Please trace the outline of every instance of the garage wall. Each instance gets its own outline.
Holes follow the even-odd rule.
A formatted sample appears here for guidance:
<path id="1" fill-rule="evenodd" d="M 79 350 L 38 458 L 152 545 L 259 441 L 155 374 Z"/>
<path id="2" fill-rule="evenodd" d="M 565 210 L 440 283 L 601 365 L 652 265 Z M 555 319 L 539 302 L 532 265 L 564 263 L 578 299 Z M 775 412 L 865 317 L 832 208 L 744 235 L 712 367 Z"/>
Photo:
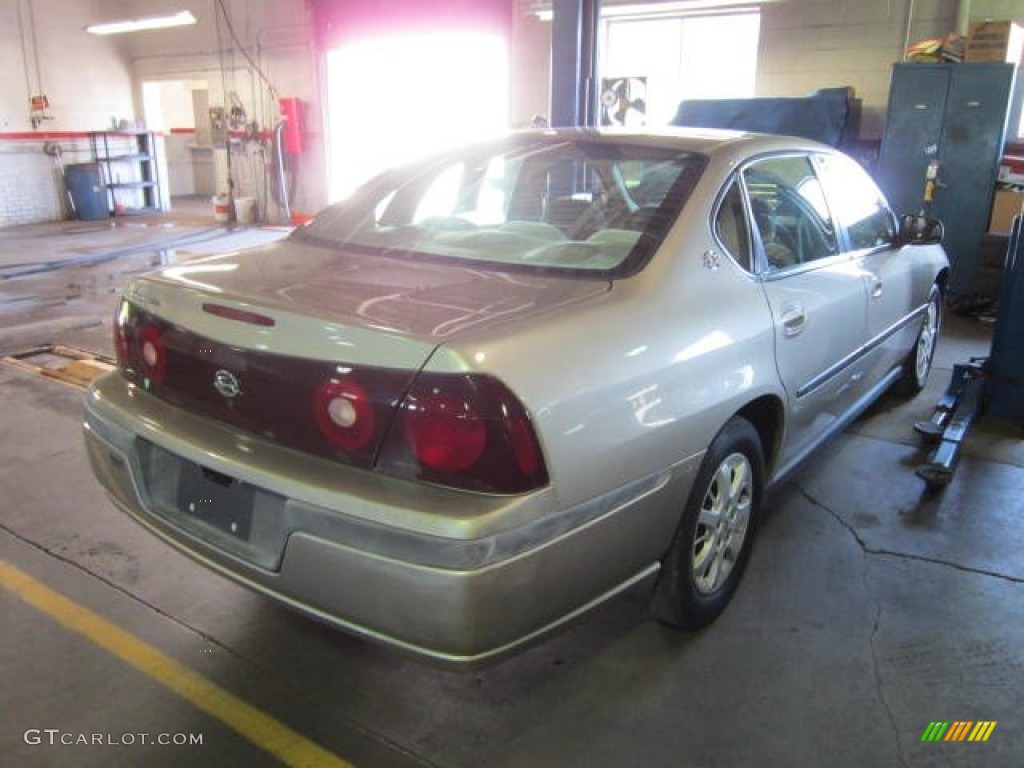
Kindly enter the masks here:
<path id="1" fill-rule="evenodd" d="M 1021 20 L 1024 16 L 1024 4 L 1019 0 L 971 0 L 970 18 L 975 19 L 1014 19 Z"/>
<path id="2" fill-rule="evenodd" d="M 252 61 L 240 53 L 226 26 L 213 18 L 213 2 L 178 2 L 178 6 L 191 10 L 200 22 L 187 30 L 166 30 L 157 41 L 144 45 L 137 38 L 129 41 L 130 66 L 137 90 L 144 81 L 205 82 L 208 90 L 198 101 L 212 107 L 239 104 L 245 112 L 244 126 L 235 126 L 230 170 L 236 195 L 255 195 L 270 209 L 270 220 L 280 220 L 282 211 L 270 189 L 269 174 L 273 159 L 270 136 L 281 115 L 276 97 L 293 97 L 302 100 L 304 152 L 291 157 L 291 210 L 311 214 L 322 208 L 326 199 L 326 165 L 318 102 L 318 81 L 303 0 L 224 0 L 234 32 Z M 196 185 L 192 188 L 196 193 L 227 192 L 226 153 L 211 151 L 207 115 L 193 113 L 194 119 L 183 125 L 170 125 L 169 149 L 180 162 L 194 161 Z M 212 189 L 197 180 L 213 173 Z"/>
<path id="3" fill-rule="evenodd" d="M 303 106 L 303 152 L 290 157 L 291 210 L 310 214 L 322 208 L 326 199 L 326 165 L 318 102 L 319 74 L 316 70 L 306 3 L 302 0 L 161 0 L 165 10 L 190 10 L 199 22 L 194 26 L 124 36 L 137 102 L 141 104 L 144 81 L 207 83 L 207 92 L 196 101 L 211 106 L 240 105 L 245 114 L 244 124 L 234 127 L 230 170 L 236 195 L 257 195 L 269 208 L 271 220 L 280 220 L 281 208 L 269 189 L 269 171 L 273 161 L 270 138 L 280 115 L 277 97 L 299 98 Z M 193 113 L 194 119 L 185 124 L 164 126 L 172 133 L 168 140 L 169 154 L 178 167 L 192 160 L 195 165 L 193 192 L 227 192 L 226 152 L 211 150 L 207 132 L 208 116 Z M 128 15 L 147 15 L 157 12 L 155 0 L 103 0 Z M 187 186 L 176 186 L 178 193 L 190 191 Z M 221 6 L 227 13 L 227 22 L 219 11 Z M 198 181 L 210 177 L 210 184 Z"/>
<path id="4" fill-rule="evenodd" d="M 944 36 L 956 28 L 960 0 L 860 0 L 786 0 L 762 5 L 762 23 L 756 92 L 760 96 L 803 96 L 825 86 L 852 86 L 862 101 L 861 139 L 879 139 L 883 130 L 892 64 L 901 60 L 906 38 L 912 42 Z M 532 114 L 549 112 L 548 95 L 550 23 L 537 21 L 528 11 L 537 3 L 519 0 L 520 13 L 516 19 L 514 49 L 517 59 L 513 64 L 513 103 L 510 112 L 514 124 L 524 124 Z M 1023 17 L 1024 9 L 1020 0 L 972 0 L 969 19 Z M 630 0 L 605 0 L 605 4 L 625 4 Z M 646 0 L 652 4 L 662 0 Z"/>
<path id="5" fill-rule="evenodd" d="M 265 164 L 270 162 L 269 135 L 278 116 L 278 104 L 250 61 L 240 54 L 223 20 L 218 24 L 213 9 L 223 3 L 240 43 L 281 96 L 298 98 L 303 102 L 305 150 L 289 169 L 294 189 L 293 210 L 315 212 L 326 200 L 325 163 L 317 102 L 318 78 L 311 48 L 304 0 L 20 0 L 0 0 L 0 61 L 8 75 L 0 81 L 0 226 L 63 218 L 63 188 L 54 158 L 44 153 L 44 147 L 59 148 L 65 163 L 90 160 L 87 132 L 108 129 L 112 120 L 143 120 L 143 81 L 207 81 L 210 105 L 226 103 L 224 93 L 236 93 L 250 121 L 256 121 L 258 131 L 252 141 L 243 141 L 237 172 L 250 187 L 265 183 Z M 87 34 L 83 28 L 99 21 L 145 16 L 190 9 L 199 22 L 189 27 L 102 37 Z M 28 97 L 40 88 L 49 97 L 52 118 L 33 128 L 29 120 Z M 174 150 L 185 158 L 196 139 L 192 125 L 165 125 Z M 34 16 L 41 75 L 36 79 L 29 16 Z M 19 11 L 27 47 L 23 58 L 19 30 Z M 24 74 L 27 59 L 31 83 L 27 86 Z M 211 153 L 203 155 L 209 165 Z"/>
<path id="6" fill-rule="evenodd" d="M 305 108 L 305 150 L 293 168 L 293 184 L 299 191 L 291 207 L 300 212 L 316 212 L 327 200 L 326 160 L 318 95 L 320 80 L 306 0 L 0 0 L 0 62 L 8 76 L 0 80 L 0 226 L 61 218 L 63 197 L 55 158 L 43 149 L 59 149 L 64 163 L 89 160 L 86 131 L 108 129 L 112 119 L 142 119 L 142 81 L 207 81 L 210 104 L 224 103 L 224 93 L 235 92 L 261 133 L 245 145 L 243 169 L 256 184 L 269 155 L 267 134 L 277 117 L 277 106 L 261 76 L 239 52 L 223 23 L 217 24 L 213 10 L 222 1 L 238 38 L 280 95 L 301 98 Z M 757 95 L 802 95 L 824 86 L 851 85 L 863 100 L 862 139 L 878 138 L 882 131 L 891 64 L 899 59 L 907 33 L 909 0 L 790 0 L 763 5 Z M 516 127 L 549 110 L 550 24 L 524 11 L 537 3 L 511 0 L 517 10 L 512 35 L 512 100 L 509 120 Z M 185 9 L 191 10 L 200 21 L 193 27 L 105 38 L 86 34 L 83 27 L 96 21 Z M 909 40 L 943 36 L 955 27 L 959 0 L 914 0 Z M 1020 13 L 1020 0 L 972 0 L 971 18 L 1001 18 Z M 49 97 L 51 118 L 34 129 L 29 121 L 28 96 L 40 90 Z M 167 126 L 183 163 L 188 161 L 193 126 Z M 35 74 L 32 16 L 40 72 Z"/>
<path id="7" fill-rule="evenodd" d="M 880 138 L 884 124 L 892 64 L 901 60 L 908 29 L 907 25 L 910 0 L 790 0 L 784 3 L 765 5 L 762 11 L 762 29 L 758 73 L 757 94 L 768 96 L 801 96 L 827 86 L 853 86 L 862 102 L 861 139 Z M 916 0 L 909 30 L 910 42 L 944 36 L 956 27 L 957 0 Z"/>
<path id="8" fill-rule="evenodd" d="M 83 27 L 98 20 L 98 3 L 85 0 L 0 0 L 0 66 L 5 75 L 0 81 L 0 226 L 58 219 L 63 216 L 63 197 L 56 157 L 43 151 L 60 154 L 63 162 L 72 163 L 91 159 L 86 132 L 110 127 L 111 118 L 130 118 L 133 114 L 130 71 L 125 57 L 112 40 L 87 34 Z M 50 102 L 49 119 L 41 121 L 35 129 L 30 122 L 29 96 L 44 93 Z"/>
<path id="9" fill-rule="evenodd" d="M 551 37 L 551 23 L 541 21 L 526 8 L 514 18 L 510 50 L 510 123 L 517 128 L 526 127 L 534 115 L 548 116 L 550 111 Z"/>

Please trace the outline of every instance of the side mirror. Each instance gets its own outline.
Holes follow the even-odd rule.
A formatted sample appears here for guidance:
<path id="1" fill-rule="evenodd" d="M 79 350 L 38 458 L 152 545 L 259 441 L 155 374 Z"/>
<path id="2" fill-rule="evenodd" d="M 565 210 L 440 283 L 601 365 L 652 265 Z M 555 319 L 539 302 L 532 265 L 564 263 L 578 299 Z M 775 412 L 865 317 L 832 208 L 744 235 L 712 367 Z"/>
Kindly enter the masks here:
<path id="1" fill-rule="evenodd" d="M 939 244 L 943 240 L 944 228 L 940 220 L 922 215 L 907 214 L 900 217 L 897 246 L 912 245 Z"/>

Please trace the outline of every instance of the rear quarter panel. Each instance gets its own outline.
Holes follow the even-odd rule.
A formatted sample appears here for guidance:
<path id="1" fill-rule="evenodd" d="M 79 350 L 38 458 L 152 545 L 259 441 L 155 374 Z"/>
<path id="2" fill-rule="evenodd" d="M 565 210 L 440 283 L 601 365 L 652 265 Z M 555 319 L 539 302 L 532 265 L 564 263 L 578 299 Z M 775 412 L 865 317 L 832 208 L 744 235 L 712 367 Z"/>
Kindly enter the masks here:
<path id="1" fill-rule="evenodd" d="M 711 239 L 708 204 L 691 205 L 647 267 L 635 276 L 616 281 L 609 293 L 542 318 L 508 326 L 499 334 L 469 335 L 441 347 L 427 365 L 430 370 L 482 370 L 500 377 L 524 401 L 537 427 L 560 506 L 570 506 L 701 455 L 722 425 L 742 406 L 759 395 L 780 393 L 774 366 L 772 320 L 758 283 L 725 256 Z M 695 195 L 694 202 L 714 196 L 715 189 Z M 712 251 L 719 259 L 704 259 Z"/>

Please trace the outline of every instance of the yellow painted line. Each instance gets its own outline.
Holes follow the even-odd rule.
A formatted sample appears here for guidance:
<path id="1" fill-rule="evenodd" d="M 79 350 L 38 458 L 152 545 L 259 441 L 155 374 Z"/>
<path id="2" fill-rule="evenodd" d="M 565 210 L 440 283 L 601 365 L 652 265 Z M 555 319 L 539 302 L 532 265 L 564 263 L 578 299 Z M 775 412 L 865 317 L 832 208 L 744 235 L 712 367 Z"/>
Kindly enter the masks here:
<path id="1" fill-rule="evenodd" d="M 80 634 L 231 728 L 243 737 L 289 766 L 313 766 L 327 768 L 353 768 L 352 765 L 153 647 L 139 638 L 46 586 L 4 560 L 0 560 L 0 584 L 23 601 L 42 611 L 67 628 Z"/>

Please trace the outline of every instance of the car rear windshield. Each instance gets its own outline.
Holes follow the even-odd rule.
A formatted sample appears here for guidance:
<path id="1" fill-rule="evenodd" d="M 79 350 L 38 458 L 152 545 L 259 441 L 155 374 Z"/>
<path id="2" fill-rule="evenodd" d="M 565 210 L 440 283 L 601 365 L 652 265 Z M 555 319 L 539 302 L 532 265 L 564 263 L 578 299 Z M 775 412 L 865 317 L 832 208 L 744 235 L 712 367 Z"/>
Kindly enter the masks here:
<path id="1" fill-rule="evenodd" d="M 604 279 L 635 273 L 650 259 L 684 206 L 706 163 L 705 156 L 670 148 L 592 138 L 569 139 L 551 135 L 534 135 L 476 147 L 385 174 L 366 184 L 349 199 L 329 208 L 292 235 L 296 239 L 317 244 L 403 258 L 457 260 L 481 268 L 551 272 Z"/>

